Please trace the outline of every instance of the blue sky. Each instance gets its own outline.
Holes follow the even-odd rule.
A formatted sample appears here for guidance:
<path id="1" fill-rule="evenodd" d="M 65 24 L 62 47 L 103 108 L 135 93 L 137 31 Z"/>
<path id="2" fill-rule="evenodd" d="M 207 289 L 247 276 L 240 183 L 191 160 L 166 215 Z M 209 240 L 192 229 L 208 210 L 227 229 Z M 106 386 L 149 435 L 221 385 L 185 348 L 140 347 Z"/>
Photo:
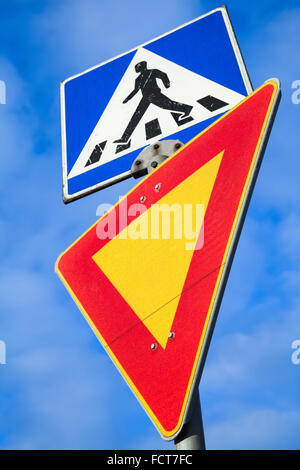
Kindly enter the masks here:
<path id="1" fill-rule="evenodd" d="M 163 441 L 107 356 L 54 272 L 54 264 L 58 255 L 96 220 L 96 207 L 103 202 L 114 202 L 135 183 L 127 181 L 66 206 L 62 204 L 59 96 L 59 81 L 155 37 L 220 5 L 212 1 L 176 0 L 154 1 L 38 0 L 0 0 L 0 79 L 6 81 L 6 105 L 0 105 L 1 172 L 0 177 L 0 248 L 1 254 L 0 277 L 0 339 L 7 344 L 7 365 L 0 365 L 0 449 L 169 449 L 174 445 Z M 227 5 L 254 88 L 270 77 L 280 77 L 283 96 L 236 254 L 200 385 L 200 393 L 208 449 L 299 449 L 300 397 L 300 367 L 291 363 L 291 343 L 300 337 L 299 313 L 300 305 L 299 285 L 300 281 L 299 134 L 300 106 L 292 103 L 292 81 L 299 79 L 300 10 L 298 1 L 228 1 Z"/>

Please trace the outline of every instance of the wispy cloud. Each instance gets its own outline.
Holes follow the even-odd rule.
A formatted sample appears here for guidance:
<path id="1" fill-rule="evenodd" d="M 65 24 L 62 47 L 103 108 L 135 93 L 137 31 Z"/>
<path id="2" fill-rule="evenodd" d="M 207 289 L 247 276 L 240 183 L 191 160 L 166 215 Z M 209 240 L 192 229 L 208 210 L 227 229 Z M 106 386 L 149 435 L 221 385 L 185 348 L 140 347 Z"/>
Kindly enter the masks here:
<path id="1" fill-rule="evenodd" d="M 46 39 L 48 51 L 51 55 L 55 55 L 57 63 L 68 67 L 68 74 L 75 74 L 102 61 L 117 55 L 175 27 L 199 15 L 200 7 L 193 2 L 171 1 L 161 2 L 157 0 L 142 3 L 136 0 L 125 2 L 114 0 L 110 2 L 100 2 L 96 0 L 88 0 L 84 2 L 69 0 L 65 0 L 64 2 L 52 5 L 41 14 L 36 16 L 33 21 L 34 28 Z"/>
<path id="2" fill-rule="evenodd" d="M 266 450 L 264 449 L 273 450 L 292 450 L 298 447 L 298 440 L 297 431 L 299 424 L 300 416 L 300 412 L 295 412 L 275 411 L 271 409 L 261 409 L 251 412 L 245 412 L 236 418 L 225 420 L 208 428 L 206 438 L 208 446 L 213 449 Z"/>
<path id="3" fill-rule="evenodd" d="M 96 207 L 101 202 L 114 202 L 135 183 L 126 182 L 65 207 L 61 200 L 61 172 L 58 81 L 109 58 L 191 19 L 205 11 L 197 2 L 171 1 L 155 3 L 78 1 L 66 0 L 62 2 L 48 2 L 26 18 L 26 35 L 22 33 L 22 54 L 0 59 L 1 79 L 7 82 L 7 104 L 0 107 L 1 171 L 1 217 L 0 228 L 1 250 L 0 285 L 1 304 L 0 337 L 7 343 L 7 365 L 0 367 L 0 443 L 1 448 L 169 448 L 173 445 L 164 443 L 116 370 L 54 273 L 56 256 L 96 220 Z M 295 432 L 299 422 L 299 367 L 292 365 L 290 359 L 290 343 L 299 336 L 299 267 L 298 127 L 300 107 L 292 104 L 290 98 L 290 83 L 298 77 L 299 34 L 300 12 L 296 9 L 279 12 L 252 30 L 251 45 L 247 40 L 247 27 L 243 36 L 248 67 L 255 86 L 274 74 L 283 79 L 284 95 L 232 270 L 201 384 L 201 393 L 208 448 L 296 448 Z M 15 40 L 16 31 L 5 29 L 7 41 Z M 251 25 L 260 10 L 252 8 Z"/>

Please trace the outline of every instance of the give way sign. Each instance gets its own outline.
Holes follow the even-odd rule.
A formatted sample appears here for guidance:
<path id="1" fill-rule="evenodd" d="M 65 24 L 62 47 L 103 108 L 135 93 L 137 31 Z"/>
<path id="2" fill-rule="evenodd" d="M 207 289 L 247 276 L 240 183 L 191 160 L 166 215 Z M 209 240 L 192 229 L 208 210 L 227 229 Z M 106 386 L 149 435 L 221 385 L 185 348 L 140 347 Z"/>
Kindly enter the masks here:
<path id="1" fill-rule="evenodd" d="M 198 384 L 232 260 L 280 96 L 279 85 L 276 80 L 270 80 L 196 137 L 150 174 L 64 252 L 57 261 L 56 270 L 103 346 L 165 439 L 173 439 L 179 432 L 186 418 L 193 390 Z M 162 208 L 172 210 L 165 226 L 157 216 Z"/>

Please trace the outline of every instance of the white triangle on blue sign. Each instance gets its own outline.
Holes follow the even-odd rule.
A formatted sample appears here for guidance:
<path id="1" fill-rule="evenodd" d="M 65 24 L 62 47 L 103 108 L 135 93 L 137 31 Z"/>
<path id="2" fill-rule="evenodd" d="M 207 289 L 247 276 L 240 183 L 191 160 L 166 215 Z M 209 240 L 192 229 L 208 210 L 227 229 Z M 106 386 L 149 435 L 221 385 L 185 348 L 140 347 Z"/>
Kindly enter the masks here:
<path id="1" fill-rule="evenodd" d="M 134 56 L 121 80 L 89 138 L 68 175 L 69 179 L 79 175 L 159 140 L 222 113 L 226 112 L 241 101 L 245 96 L 193 72 L 144 48 L 139 48 Z M 141 78 L 141 72 L 136 70 L 136 64 L 146 62 L 147 71 L 153 71 L 145 75 L 149 80 Z M 135 125 L 131 126 L 132 133 L 129 138 L 125 131 L 134 116 Z M 138 76 L 138 91 L 124 104 L 124 100 L 133 93 Z M 98 148 L 98 157 L 94 151 Z M 123 142 L 115 142 L 123 138 Z"/>

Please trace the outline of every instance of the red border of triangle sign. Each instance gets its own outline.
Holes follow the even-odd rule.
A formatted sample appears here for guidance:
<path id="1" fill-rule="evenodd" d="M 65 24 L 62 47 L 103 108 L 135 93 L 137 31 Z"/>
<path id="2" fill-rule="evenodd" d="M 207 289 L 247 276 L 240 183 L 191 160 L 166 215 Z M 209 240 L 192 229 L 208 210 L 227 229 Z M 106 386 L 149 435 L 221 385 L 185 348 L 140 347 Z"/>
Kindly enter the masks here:
<path id="1" fill-rule="evenodd" d="M 107 352 L 163 437 L 168 440 L 175 438 L 184 424 L 194 388 L 198 386 L 213 329 L 237 243 L 280 97 L 280 87 L 277 79 L 272 78 L 173 155 L 138 184 L 126 197 L 127 207 L 144 200 L 145 213 L 129 215 L 125 225 L 121 223 L 123 199 L 119 202 L 65 251 L 59 258 L 56 265 L 57 272 Z M 171 240 L 147 240 L 137 241 L 121 240 L 121 232 L 137 223 L 159 202 L 178 198 L 178 203 L 190 200 L 202 202 L 203 191 L 210 195 L 205 204 L 203 246 L 186 255 L 179 244 L 173 246 Z M 99 228 L 104 230 L 112 213 L 116 214 L 117 230 L 113 239 L 101 239 L 97 235 Z M 206 178 L 207 174 L 213 179 L 208 191 Z M 166 328 L 172 333 L 163 338 L 162 331 Z M 177 275 L 181 278 L 180 286 L 176 284 Z M 168 265 L 173 267 L 168 273 Z"/>

